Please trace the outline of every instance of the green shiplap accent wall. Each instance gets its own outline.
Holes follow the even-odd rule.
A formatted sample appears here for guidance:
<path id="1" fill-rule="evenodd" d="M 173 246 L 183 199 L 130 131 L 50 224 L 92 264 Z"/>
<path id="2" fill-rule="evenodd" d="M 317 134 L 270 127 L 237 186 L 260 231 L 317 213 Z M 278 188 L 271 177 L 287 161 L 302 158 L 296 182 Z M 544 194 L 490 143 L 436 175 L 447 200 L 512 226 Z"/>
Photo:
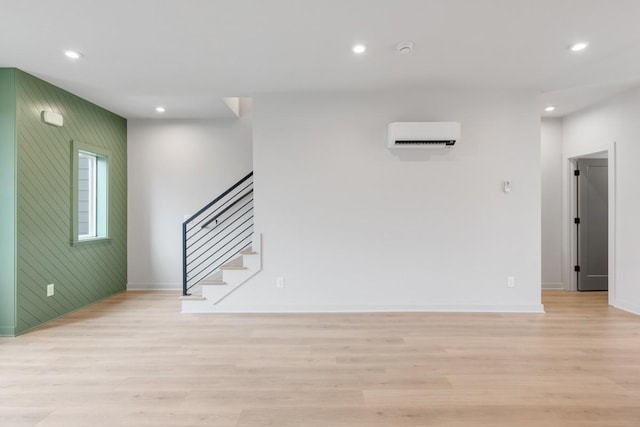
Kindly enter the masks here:
<path id="1" fill-rule="evenodd" d="M 15 82 L 15 69 L 0 69 L 0 336 L 15 336 L 15 290 L 16 284 L 15 269 L 16 259 L 15 255 L 16 243 L 15 233 L 16 185 L 15 155 L 16 151 L 15 119 L 16 113 Z"/>
<path id="2" fill-rule="evenodd" d="M 23 72 L 16 70 L 17 197 L 16 222 L 16 334 L 21 333 L 56 318 L 126 289 L 127 275 L 126 236 L 127 201 L 126 162 L 126 120 L 70 93 Z M 109 231 L 111 240 L 76 246 L 71 245 L 72 205 L 72 140 L 79 140 L 109 151 Z M 64 127 L 55 127 L 44 123 L 40 117 L 43 110 L 58 112 L 64 116 Z M 46 297 L 46 286 L 49 282 L 55 284 L 55 296 Z"/>

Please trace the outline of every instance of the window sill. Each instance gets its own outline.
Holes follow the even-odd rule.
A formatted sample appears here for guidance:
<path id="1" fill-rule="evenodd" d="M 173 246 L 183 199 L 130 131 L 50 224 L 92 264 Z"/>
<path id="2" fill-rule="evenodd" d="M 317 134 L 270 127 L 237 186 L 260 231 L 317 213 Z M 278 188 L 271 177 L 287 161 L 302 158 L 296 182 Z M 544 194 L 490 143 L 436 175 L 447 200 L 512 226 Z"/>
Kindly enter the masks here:
<path id="1" fill-rule="evenodd" d="M 103 243 L 107 243 L 113 240 L 109 237 L 96 237 L 94 238 L 90 238 L 78 240 L 74 240 L 72 243 L 72 246 L 83 246 L 87 245 Z"/>

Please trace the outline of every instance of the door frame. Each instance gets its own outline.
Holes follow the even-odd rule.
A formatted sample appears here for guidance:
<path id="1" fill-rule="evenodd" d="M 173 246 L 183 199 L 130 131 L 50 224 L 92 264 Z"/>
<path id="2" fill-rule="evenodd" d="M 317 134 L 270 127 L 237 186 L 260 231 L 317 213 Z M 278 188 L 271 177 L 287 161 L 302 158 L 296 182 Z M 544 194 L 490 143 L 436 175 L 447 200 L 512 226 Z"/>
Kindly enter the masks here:
<path id="1" fill-rule="evenodd" d="M 578 263 L 576 246 L 577 232 L 574 222 L 577 212 L 576 202 L 577 190 L 574 173 L 578 159 L 588 157 L 606 152 L 608 160 L 608 294 L 608 305 L 615 305 L 616 285 L 616 232 L 616 142 L 603 143 L 600 147 L 593 147 L 565 154 L 564 159 L 565 179 L 563 187 L 563 215 L 564 219 L 563 236 L 563 276 L 564 289 L 568 291 L 577 291 L 577 279 L 574 267 Z"/>

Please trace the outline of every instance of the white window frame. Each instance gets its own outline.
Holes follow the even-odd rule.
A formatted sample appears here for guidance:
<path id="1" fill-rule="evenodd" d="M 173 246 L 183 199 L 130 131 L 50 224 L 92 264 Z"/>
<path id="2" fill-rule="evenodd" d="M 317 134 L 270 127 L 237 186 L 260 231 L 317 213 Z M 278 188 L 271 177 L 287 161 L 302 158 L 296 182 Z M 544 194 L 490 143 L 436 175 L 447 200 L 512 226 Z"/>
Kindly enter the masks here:
<path id="1" fill-rule="evenodd" d="M 97 214 L 96 210 L 97 202 L 97 190 L 96 186 L 97 182 L 97 155 L 80 149 L 78 154 L 79 160 L 84 159 L 88 159 L 88 211 L 88 234 L 82 234 L 78 233 L 78 240 L 84 240 L 98 237 L 96 232 Z"/>
<path id="2" fill-rule="evenodd" d="M 72 198 L 72 223 L 71 244 L 76 245 L 109 240 L 108 228 L 109 194 L 109 164 L 110 152 L 101 148 L 82 143 L 77 141 L 72 141 L 72 184 L 71 188 Z M 79 209 L 80 173 L 79 165 L 81 157 L 90 159 L 89 176 L 89 229 L 87 233 L 79 234 L 79 223 L 80 213 Z"/>

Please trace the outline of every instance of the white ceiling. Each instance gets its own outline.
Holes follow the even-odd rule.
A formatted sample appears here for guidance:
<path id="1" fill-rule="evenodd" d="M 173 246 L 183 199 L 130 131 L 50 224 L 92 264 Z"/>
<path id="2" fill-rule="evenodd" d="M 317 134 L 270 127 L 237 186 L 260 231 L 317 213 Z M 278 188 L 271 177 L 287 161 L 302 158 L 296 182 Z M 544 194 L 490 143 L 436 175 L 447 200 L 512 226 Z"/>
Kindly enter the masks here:
<path id="1" fill-rule="evenodd" d="M 409 89 L 413 88 L 520 89 L 540 91 L 542 104 L 557 103 L 556 115 L 562 115 L 640 83 L 640 0 L 627 0 L 209 0 L 0 0 L 0 67 L 18 67 L 128 118 L 158 117 L 153 108 L 158 104 L 168 107 L 164 117 L 185 118 L 232 116 L 221 98 L 271 92 Z M 415 41 L 414 53 L 402 56 L 393 51 L 396 42 Z M 589 49 L 576 55 L 568 50 L 568 45 L 579 40 L 589 40 Z M 77 49 L 86 56 L 74 63 L 61 55 L 64 49 Z M 356 42 L 365 42 L 370 49 L 364 56 L 355 56 L 349 49 Z"/>

